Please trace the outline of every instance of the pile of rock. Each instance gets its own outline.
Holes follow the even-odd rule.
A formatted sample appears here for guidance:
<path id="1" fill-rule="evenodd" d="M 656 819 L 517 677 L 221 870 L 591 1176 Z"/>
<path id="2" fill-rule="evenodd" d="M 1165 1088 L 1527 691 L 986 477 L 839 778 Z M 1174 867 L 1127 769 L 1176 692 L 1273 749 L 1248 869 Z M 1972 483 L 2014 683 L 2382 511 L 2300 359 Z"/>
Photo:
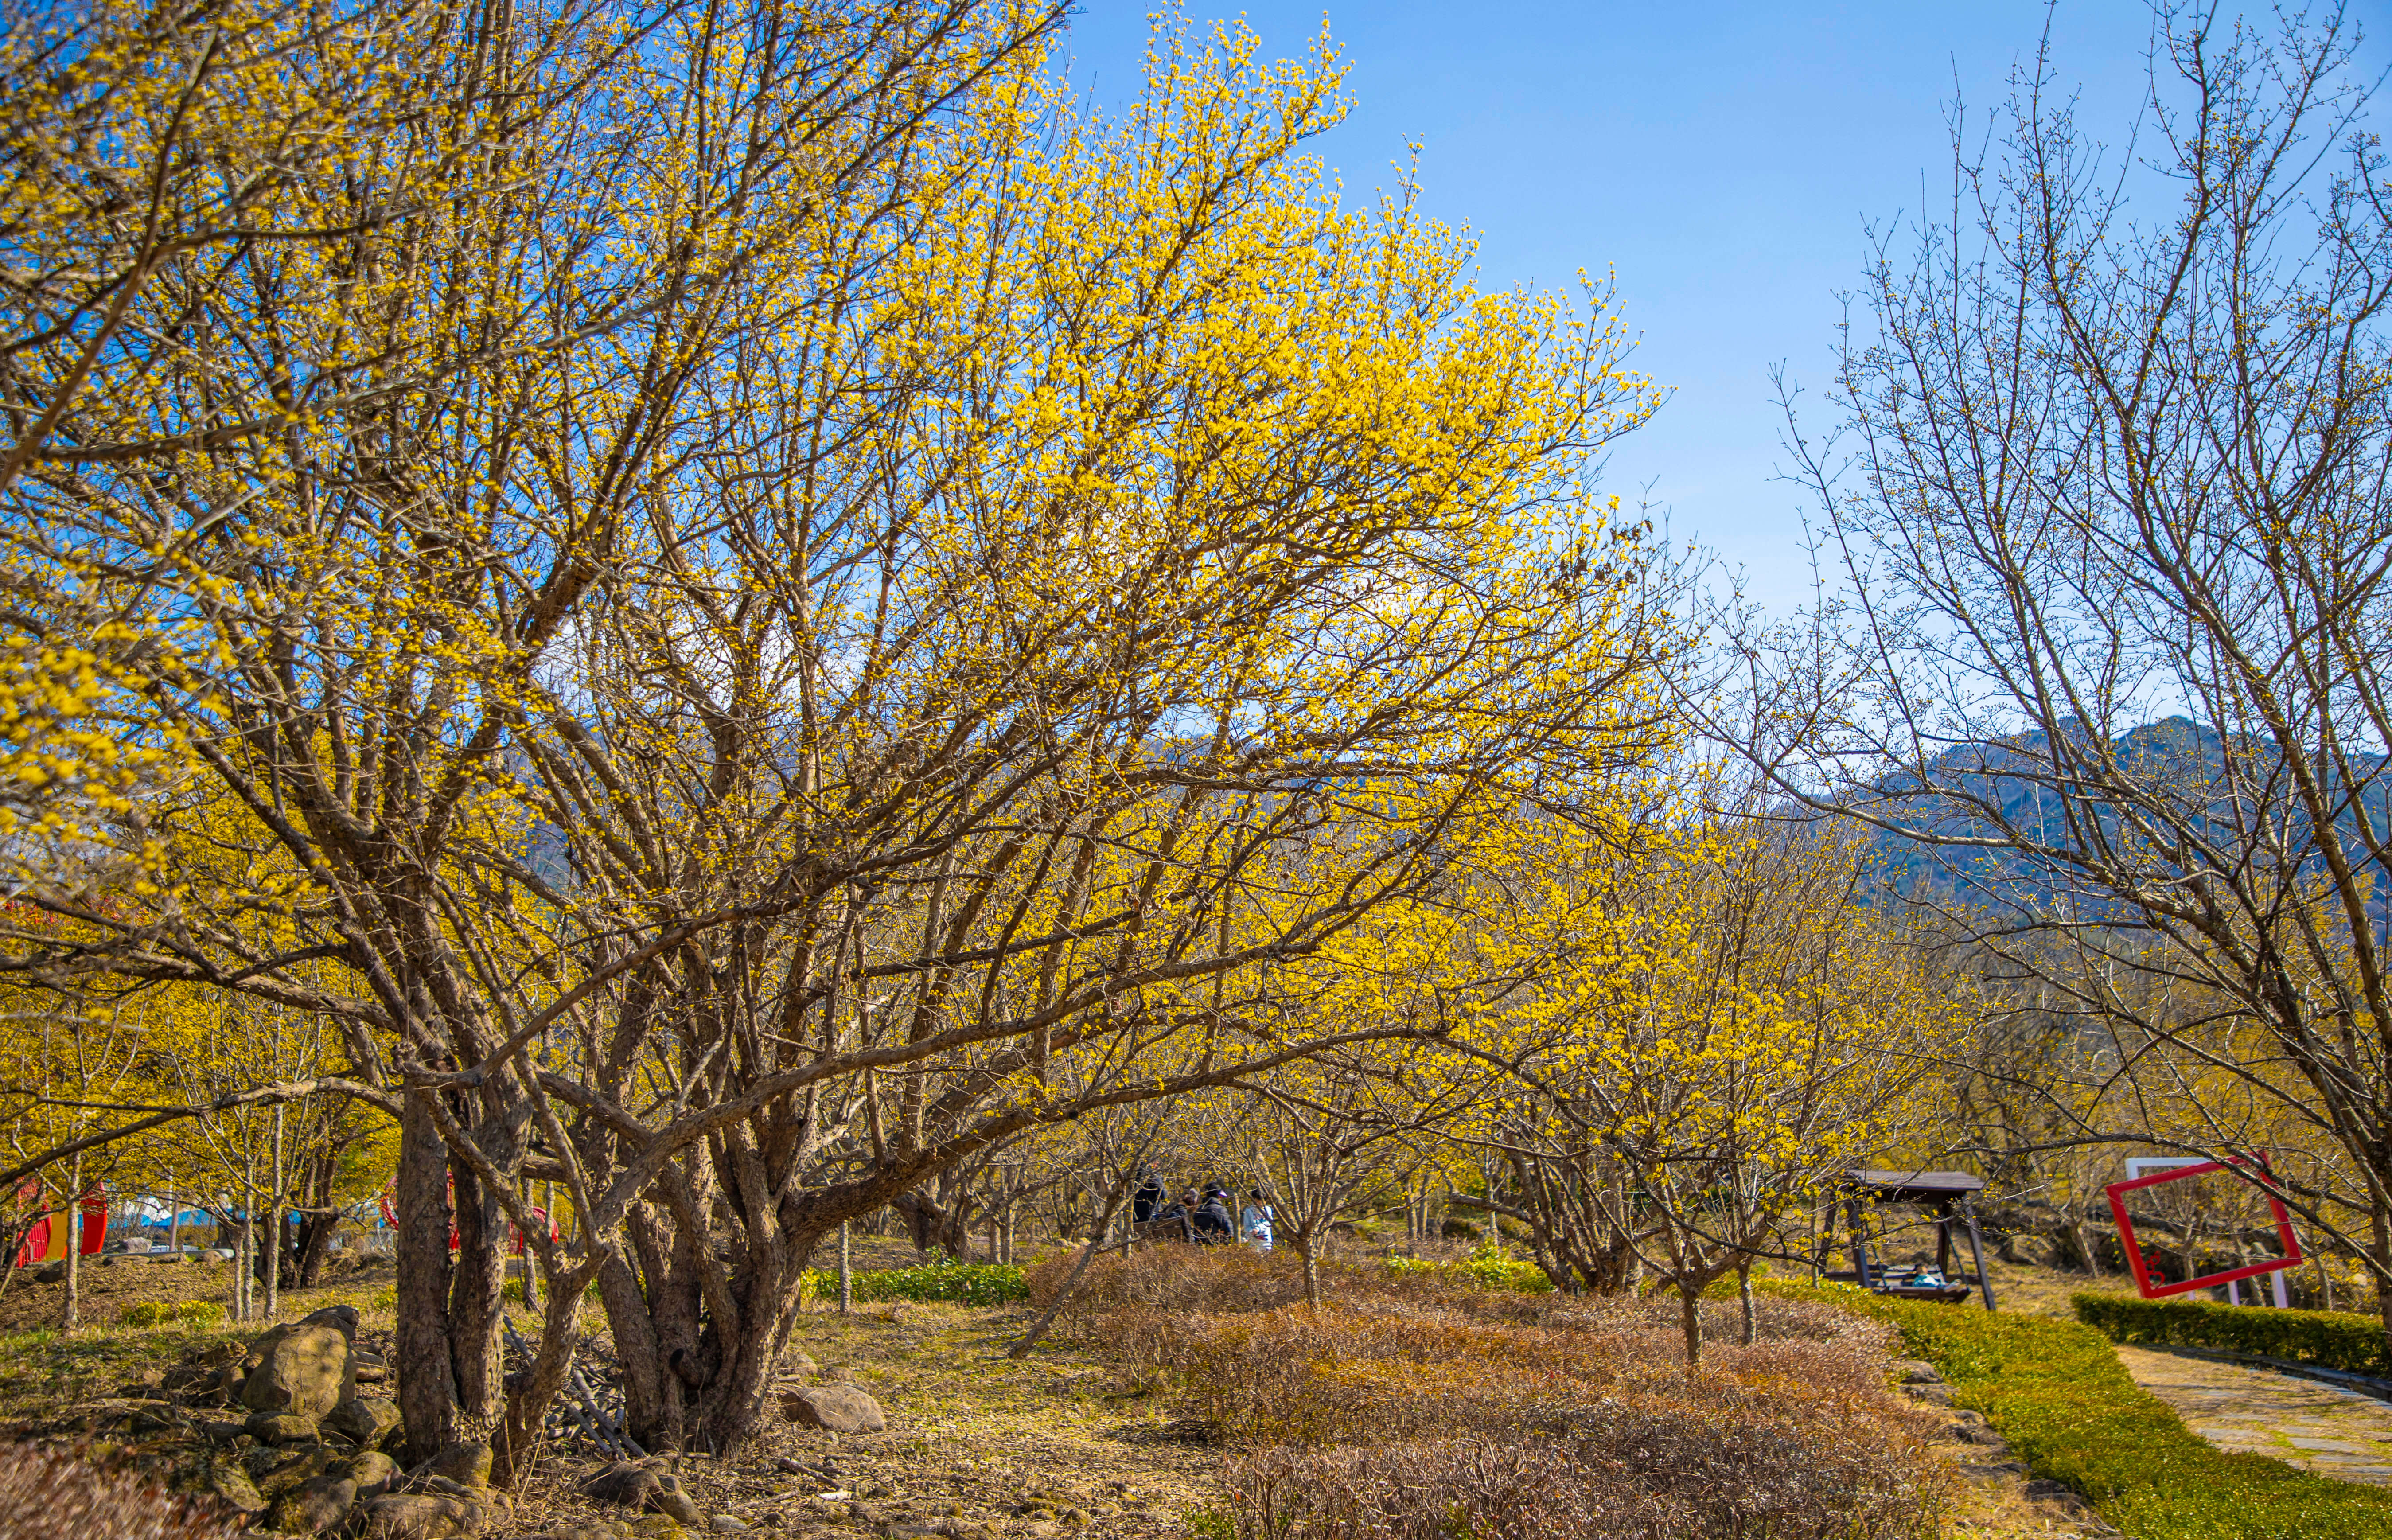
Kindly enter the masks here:
<path id="1" fill-rule="evenodd" d="M 2005 1438 L 1974 1410 L 1955 1407 L 1950 1386 L 1933 1365 L 1922 1360 L 1900 1360 L 1894 1364 L 1898 1390 L 1923 1407 L 1940 1408 L 1950 1418 L 1944 1435 L 1967 1447 L 1967 1456 L 1954 1463 L 1960 1473 L 1974 1480 L 2011 1490 L 2028 1501 L 2049 1505 L 2087 1535 L 2123 1540 L 2119 1532 L 2098 1518 L 2081 1495 L 2060 1481 L 2029 1478 L 2030 1467 L 2015 1457 Z"/>
<path id="2" fill-rule="evenodd" d="M 215 1498 L 269 1532 L 300 1536 L 338 1532 L 380 1540 L 457 1540 L 480 1533 L 506 1517 L 505 1500 L 489 1488 L 492 1451 L 483 1443 L 455 1443 L 415 1468 L 402 1470 L 390 1452 L 402 1429 L 395 1403 L 359 1390 L 388 1379 L 382 1356 L 358 1345 L 358 1312 L 338 1305 L 267 1331 L 250 1344 L 224 1343 L 110 1398 L 71 1408 L 50 1426 L 54 1431 L 127 1435 L 144 1454 L 171 1462 L 177 1491 Z"/>

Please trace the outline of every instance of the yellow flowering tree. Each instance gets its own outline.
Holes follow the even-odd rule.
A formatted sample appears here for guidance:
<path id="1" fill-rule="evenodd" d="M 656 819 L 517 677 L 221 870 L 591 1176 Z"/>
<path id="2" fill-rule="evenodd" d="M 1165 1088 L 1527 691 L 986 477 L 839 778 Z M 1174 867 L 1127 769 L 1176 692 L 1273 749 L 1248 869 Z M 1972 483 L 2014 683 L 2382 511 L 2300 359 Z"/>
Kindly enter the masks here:
<path id="1" fill-rule="evenodd" d="M 1689 1366 L 1698 1363 L 1702 1338 L 1696 1303 L 1705 1286 L 1764 1256 L 1788 1254 L 1776 1235 L 1844 1170 L 1907 1142 L 1931 1107 L 1918 1093 L 1949 1012 L 1901 925 L 1860 901 L 1863 845 L 1848 836 L 1801 826 L 1686 819 L 1624 849 L 1557 833 L 1568 857 L 1551 866 L 1522 928 L 1547 961 L 1539 977 L 1476 1034 L 1481 1054 L 1504 1065 L 1514 1088 L 1464 1135 L 1499 1153 L 1511 1169 L 1514 1202 L 1483 1201 L 1532 1227 L 1548 1267 L 1565 1286 L 1618 1288 L 1638 1270 L 1679 1293 Z"/>
<path id="2" fill-rule="evenodd" d="M 1410 1024 L 1307 1015 L 1297 962 L 1373 913 L 1445 885 L 1460 828 L 1588 786 L 1655 738 L 1650 670 L 1673 635 L 1647 591 L 1649 543 L 1589 493 L 1586 455 L 1654 405 L 1602 305 L 1474 288 L 1468 244 L 1403 199 L 1350 210 L 1303 146 L 1342 111 L 1332 58 L 1268 65 L 1249 34 L 1158 38 L 1142 99 L 1118 122 L 1081 113 L 1035 54 L 1051 11 L 892 4 L 596 13 L 522 13 L 551 47 L 479 97 L 495 179 L 336 270 L 269 263 L 242 316 L 256 361 L 342 345 L 464 350 L 457 372 L 351 406 L 330 397 L 188 463 L 181 495 L 239 513 L 122 578 L 146 620 L 189 617 L 188 681 L 152 670 L 136 698 L 254 823 L 253 884 L 159 876 L 142 903 L 104 907 L 36 882 L 33 901 L 119 938 L 117 965 L 279 1001 L 332 1022 L 400 1124 L 398 1381 L 410 1447 L 428 1452 L 465 1416 L 496 1425 L 507 1469 L 561 1383 L 592 1282 L 624 1362 L 632 1431 L 650 1446 L 734 1446 L 751 1430 L 818 1239 L 1036 1126 L 1231 1079 Z M 499 1378 L 500 1250 L 510 1221 L 530 1231 L 547 1304 L 533 1372 L 511 1397 Z M 265 412 L 282 386 L 261 361 L 223 379 L 162 365 L 156 409 L 188 422 L 205 385 Z M 70 488 L 40 516 L 129 546 L 139 529 L 123 487 Z M 526 1221 L 538 1184 L 563 1186 L 578 1223 L 559 1244 Z M 110 831 L 176 848 L 166 802 Z"/>

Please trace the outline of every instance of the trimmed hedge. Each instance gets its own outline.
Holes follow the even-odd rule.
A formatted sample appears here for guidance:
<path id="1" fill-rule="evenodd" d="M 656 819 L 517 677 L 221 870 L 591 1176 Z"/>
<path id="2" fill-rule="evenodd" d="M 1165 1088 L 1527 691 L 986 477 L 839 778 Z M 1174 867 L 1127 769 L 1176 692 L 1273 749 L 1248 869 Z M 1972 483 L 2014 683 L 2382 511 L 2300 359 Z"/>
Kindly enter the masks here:
<path id="1" fill-rule="evenodd" d="M 960 1262 L 944 1259 L 912 1267 L 851 1272 L 852 1297 L 858 1302 L 893 1300 L 942 1300 L 979 1306 L 990 1306 L 1023 1302 L 1031 1297 L 1020 1265 Z M 836 1299 L 838 1286 L 836 1272 L 810 1268 L 801 1282 L 801 1299 Z"/>
<path id="2" fill-rule="evenodd" d="M 2268 1356 L 2365 1375 L 2392 1377 L 2392 1354 L 2388 1354 L 2382 1322 L 2356 1313 L 2231 1307 L 2203 1301 L 2154 1300 L 2080 1292 L 2071 1298 L 2078 1318 L 2118 1342 L 2199 1347 Z"/>
<path id="3" fill-rule="evenodd" d="M 2309 1475 L 2265 1455 L 2221 1453 L 2187 1429 L 2169 1407 L 2133 1384 L 2102 1334 L 2085 1325 L 2047 1317 L 1993 1314 L 1977 1310 L 1884 1299 L 1845 1285 L 1814 1288 L 1771 1284 L 1770 1292 L 1826 1299 L 1896 1325 L 1911 1353 L 1935 1365 L 1953 1388 L 1955 1404 L 1980 1410 L 2037 1477 L 2060 1481 L 2085 1495 L 2103 1517 L 2136 1540 L 2379 1540 L 2392 1533 L 2392 1491 Z"/>

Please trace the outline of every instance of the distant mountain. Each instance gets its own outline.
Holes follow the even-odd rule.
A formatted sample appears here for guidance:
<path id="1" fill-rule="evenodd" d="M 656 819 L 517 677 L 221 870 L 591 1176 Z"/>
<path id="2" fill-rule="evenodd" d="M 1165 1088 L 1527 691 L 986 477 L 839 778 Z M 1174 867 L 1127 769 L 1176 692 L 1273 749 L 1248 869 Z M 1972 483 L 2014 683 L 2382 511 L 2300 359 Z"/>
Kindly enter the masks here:
<path id="1" fill-rule="evenodd" d="M 1897 773 L 1844 800 L 1846 806 L 1928 833 L 1961 838 L 1996 836 L 1995 822 L 1962 799 L 1989 803 L 2024 841 L 2067 850 L 2118 837 L 2119 814 L 2074 793 L 2070 770 L 2053 763 L 2050 736 L 2037 732 L 1947 750 L 1925 774 Z M 2286 766 L 2265 746 L 2247 746 L 2230 757 L 2225 737 L 2186 717 L 2177 716 L 2140 725 L 2112 740 L 2113 754 L 2135 800 L 2203 835 L 2216 852 L 2242 852 L 2248 817 L 2255 809 L 2273 814 L 2286 846 L 2303 852 L 2302 868 L 2321 872 L 2323 842 L 2300 813 Z M 2013 849 L 1978 849 L 1941 844 L 1880 829 L 1872 835 L 1874 872 L 1885 888 L 1907 895 L 2049 913 L 2068 899 L 2079 916 L 2097 917 L 2112 903 L 2067 863 Z M 2336 777 L 2327 792 L 2337 813 L 2325 837 L 2338 841 L 2352 865 L 2365 867 L 2372 859 L 2356 836 L 2361 798 L 2381 829 L 2392 818 L 2392 757 L 2368 752 L 2353 758 L 2350 777 Z M 2392 878 L 2379 878 L 2372 903 L 2380 927 L 2392 918 Z"/>

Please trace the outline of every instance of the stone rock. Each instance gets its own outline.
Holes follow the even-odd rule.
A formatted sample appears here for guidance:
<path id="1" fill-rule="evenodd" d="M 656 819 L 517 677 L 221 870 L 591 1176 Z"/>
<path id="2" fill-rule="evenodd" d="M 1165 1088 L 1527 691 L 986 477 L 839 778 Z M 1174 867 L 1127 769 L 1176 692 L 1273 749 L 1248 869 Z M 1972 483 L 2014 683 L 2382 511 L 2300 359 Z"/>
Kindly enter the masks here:
<path id="1" fill-rule="evenodd" d="M 487 1442 L 461 1442 L 448 1444 L 429 1459 L 408 1472 L 402 1484 L 411 1488 L 428 1478 L 438 1478 L 452 1481 L 470 1492 L 478 1493 L 488 1490 L 493 1457 L 491 1448 Z"/>
<path id="2" fill-rule="evenodd" d="M 596 1500 L 660 1513 L 682 1524 L 703 1527 L 708 1520 L 670 1471 L 626 1461 L 616 1461 L 583 1482 L 581 1492 Z"/>
<path id="3" fill-rule="evenodd" d="M 704 1527 L 707 1521 L 706 1517 L 694 1501 L 681 1487 L 677 1478 L 668 1472 L 659 1474 L 659 1488 L 648 1500 L 649 1507 L 680 1523 L 694 1527 Z"/>
<path id="4" fill-rule="evenodd" d="M 271 1500 L 330 1473 L 340 1461 L 331 1450 L 317 1449 L 292 1458 L 282 1460 L 256 1477 L 256 1485 L 263 1495 Z"/>
<path id="5" fill-rule="evenodd" d="M 497 1518 L 496 1507 L 468 1499 L 424 1494 L 378 1496 L 359 1509 L 358 1533 L 366 1540 L 470 1540 Z"/>
<path id="6" fill-rule="evenodd" d="M 2009 1460 L 1988 1463 L 1961 1463 L 1953 1468 L 1964 1474 L 1979 1480 L 1993 1480 L 2009 1476 L 2025 1476 L 2030 1468 L 2021 1461 Z"/>
<path id="7" fill-rule="evenodd" d="M 61 1259 L 47 1263 L 36 1269 L 32 1275 L 32 1281 L 36 1284 L 46 1284 L 63 1283 L 66 1273 L 66 1262 Z"/>
<path id="8" fill-rule="evenodd" d="M 269 1330 L 254 1344 L 243 1362 L 244 1375 L 240 1395 L 241 1403 L 255 1411 L 293 1414 L 319 1420 L 355 1393 L 346 1337 L 334 1325 L 293 1324 Z"/>
<path id="9" fill-rule="evenodd" d="M 729 1514 L 715 1515 L 710 1520 L 708 1526 L 711 1531 L 719 1533 L 748 1533 L 753 1526 Z"/>
<path id="10" fill-rule="evenodd" d="M 1914 1401 L 1943 1407 L 1951 1407 L 1953 1392 L 1946 1384 L 1910 1384 L 1904 1387 L 1904 1392 Z"/>
<path id="11" fill-rule="evenodd" d="M 219 1460 L 211 1463 L 197 1483 L 199 1490 L 211 1494 L 245 1513 L 263 1512 L 268 1506 L 266 1498 L 260 1493 L 245 1470 L 232 1461 Z"/>
<path id="12" fill-rule="evenodd" d="M 582 1526 L 548 1532 L 529 1537 L 529 1540 L 682 1540 L 687 1532 L 676 1521 L 663 1515 L 646 1515 L 628 1520 L 600 1520 Z"/>
<path id="13" fill-rule="evenodd" d="M 357 1493 L 354 1482 L 338 1475 L 327 1475 L 312 1481 L 288 1494 L 273 1506 L 272 1516 L 274 1527 L 289 1534 L 317 1534 L 332 1530 L 345 1520 L 355 1503 Z"/>
<path id="14" fill-rule="evenodd" d="M 395 1403 L 383 1398 L 358 1396 L 341 1403 L 323 1420 L 323 1429 L 364 1448 L 376 1448 L 403 1419 Z"/>
<path id="15" fill-rule="evenodd" d="M 427 1474 L 409 1478 L 405 1484 L 409 1491 L 472 1500 L 480 1495 L 476 1491 L 447 1477 L 435 1474 Z"/>
<path id="16" fill-rule="evenodd" d="M 345 1339 L 353 1343 L 359 1323 L 359 1312 L 353 1305 L 338 1304 L 318 1310 L 302 1318 L 296 1325 L 302 1326 L 326 1325 L 340 1331 Z"/>
<path id="17" fill-rule="evenodd" d="M 582 1483 L 581 1494 L 596 1500 L 633 1507 L 644 1507 L 648 1495 L 658 1488 L 657 1473 L 643 1466 L 618 1460 L 603 1468 Z"/>
<path id="18" fill-rule="evenodd" d="M 1904 1384 L 1943 1384 L 1943 1376 L 1930 1364 L 1921 1360 L 1897 1360 L 1893 1364 L 1899 1382 Z"/>
<path id="19" fill-rule="evenodd" d="M 292 1452 L 251 1441 L 248 1447 L 241 1449 L 237 1456 L 254 1482 L 292 1457 Z"/>
<path id="20" fill-rule="evenodd" d="M 358 1496 L 362 1499 L 384 1494 L 400 1477 L 401 1469 L 389 1455 L 370 1449 L 357 1455 L 348 1462 L 344 1471 L 356 1486 Z"/>
<path id="21" fill-rule="evenodd" d="M 782 1415 L 789 1422 L 838 1433 L 882 1431 L 886 1425 L 882 1410 L 873 1398 L 851 1385 L 837 1384 L 783 1391 L 780 1401 Z"/>
<path id="22" fill-rule="evenodd" d="M 284 1446 L 316 1442 L 319 1437 L 319 1427 L 313 1418 L 291 1413 L 273 1413 L 261 1411 L 253 1413 L 244 1424 L 244 1430 L 263 1443 Z"/>
<path id="23" fill-rule="evenodd" d="M 790 1349 L 783 1356 L 781 1373 L 785 1376 L 796 1377 L 812 1377 L 821 1372 L 819 1364 L 802 1350 Z"/>
<path id="24" fill-rule="evenodd" d="M 2024 1482 L 2024 1494 L 2031 1499 L 2050 1502 L 2072 1511 L 2087 1508 L 2084 1498 L 2065 1483 L 2055 1480 L 2038 1479 Z"/>

